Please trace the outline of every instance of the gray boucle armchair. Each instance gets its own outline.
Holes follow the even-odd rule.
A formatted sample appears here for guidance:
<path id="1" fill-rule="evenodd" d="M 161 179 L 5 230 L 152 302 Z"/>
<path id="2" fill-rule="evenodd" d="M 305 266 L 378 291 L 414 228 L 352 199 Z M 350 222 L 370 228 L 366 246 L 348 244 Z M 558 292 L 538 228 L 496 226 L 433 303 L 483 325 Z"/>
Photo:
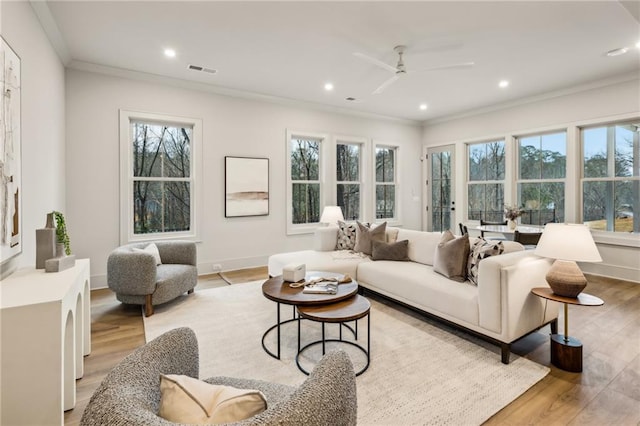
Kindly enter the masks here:
<path id="1" fill-rule="evenodd" d="M 160 400 L 160 374 L 180 374 L 198 378 L 199 370 L 198 344 L 194 332 L 189 328 L 184 327 L 169 331 L 129 355 L 108 374 L 90 399 L 81 419 L 81 426 L 120 425 L 168 426 L 176 424 L 157 416 Z M 332 425 L 356 425 L 357 406 L 355 374 L 350 359 L 344 351 L 328 352 L 320 361 L 307 379 L 298 388 L 256 380 L 216 377 L 205 379 L 208 383 L 232 386 L 239 388 L 260 390 L 267 398 L 267 410 L 253 417 L 233 424 L 238 426 L 261 425 L 302 425 L 309 426 Z"/>
<path id="2" fill-rule="evenodd" d="M 192 293 L 197 283 L 197 256 L 195 243 L 190 241 L 159 241 L 155 242 L 163 264 L 157 266 L 153 255 L 148 253 L 134 250 L 134 248 L 142 249 L 149 245 L 149 242 L 128 244 L 117 248 L 109 255 L 107 265 L 107 280 L 109 288 L 115 292 L 118 300 L 127 304 L 137 304 L 145 306 L 145 316 L 151 316 L 154 311 L 153 306 L 168 302 L 186 292 Z"/>

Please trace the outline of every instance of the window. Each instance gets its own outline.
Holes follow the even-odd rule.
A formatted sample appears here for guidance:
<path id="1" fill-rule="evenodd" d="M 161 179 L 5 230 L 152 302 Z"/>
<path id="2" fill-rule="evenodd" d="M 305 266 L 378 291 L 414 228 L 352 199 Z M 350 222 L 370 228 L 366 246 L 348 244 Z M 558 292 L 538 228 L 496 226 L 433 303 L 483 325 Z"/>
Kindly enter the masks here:
<path id="1" fill-rule="evenodd" d="M 397 219 L 396 203 L 397 183 L 396 171 L 397 161 L 397 147 L 390 147 L 377 145 L 375 149 L 375 179 L 376 183 L 375 192 L 375 215 L 376 219 Z"/>
<path id="2" fill-rule="evenodd" d="M 322 154 L 323 144 L 327 137 L 323 135 L 299 134 L 289 134 L 288 141 L 288 174 L 289 186 L 288 190 L 289 222 L 289 233 L 297 228 L 302 232 L 306 232 L 301 225 L 318 223 L 320 218 L 322 203 Z"/>
<path id="3" fill-rule="evenodd" d="M 357 220 L 361 219 L 361 159 L 362 145 L 358 143 L 346 143 L 338 141 L 336 144 L 336 204 L 342 208 L 343 215 L 346 220 Z"/>
<path id="4" fill-rule="evenodd" d="M 564 222 L 565 197 L 566 159 L 566 132 L 559 132 L 550 134 L 535 135 L 518 138 L 518 175 L 517 186 L 519 205 L 524 207 L 525 213 L 521 218 L 522 224 L 543 225 L 549 222 Z"/>
<path id="5" fill-rule="evenodd" d="M 121 111 L 121 193 L 123 197 L 121 206 L 123 223 L 122 236 L 123 242 L 162 237 L 187 237 L 196 235 L 195 211 L 196 191 L 195 155 L 199 152 L 201 125 L 199 120 L 179 118 L 150 114 Z"/>
<path id="6" fill-rule="evenodd" d="M 469 220 L 503 221 L 504 193 L 505 165 L 505 144 L 503 140 L 482 143 L 468 144 L 468 202 L 467 211 Z"/>
<path id="7" fill-rule="evenodd" d="M 620 123 L 604 126 L 582 129 L 582 150 L 583 156 L 582 179 L 582 207 L 583 221 L 593 230 L 616 232 L 640 232 L 640 220 L 638 216 L 640 209 L 640 157 L 639 128 L 637 124 L 627 123 Z"/>

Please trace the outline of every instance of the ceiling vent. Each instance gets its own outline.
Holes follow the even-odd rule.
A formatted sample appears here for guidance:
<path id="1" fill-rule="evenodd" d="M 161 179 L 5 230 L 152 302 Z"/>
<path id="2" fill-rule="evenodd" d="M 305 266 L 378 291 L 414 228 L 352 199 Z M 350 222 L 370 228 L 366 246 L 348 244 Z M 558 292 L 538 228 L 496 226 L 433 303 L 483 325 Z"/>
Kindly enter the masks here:
<path id="1" fill-rule="evenodd" d="M 195 65 L 192 64 L 187 67 L 191 70 L 204 72 L 208 73 L 213 74 L 217 73 L 217 70 L 196 65 Z"/>

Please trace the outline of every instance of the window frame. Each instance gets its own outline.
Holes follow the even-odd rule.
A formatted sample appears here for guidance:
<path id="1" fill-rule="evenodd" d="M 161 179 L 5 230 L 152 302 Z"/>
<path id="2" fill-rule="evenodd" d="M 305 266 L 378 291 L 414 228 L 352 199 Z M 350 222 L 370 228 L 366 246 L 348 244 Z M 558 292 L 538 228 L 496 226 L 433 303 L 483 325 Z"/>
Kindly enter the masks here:
<path id="1" fill-rule="evenodd" d="M 371 173 L 373 185 L 370 191 L 372 195 L 371 205 L 372 211 L 371 215 L 373 223 L 378 223 L 387 222 L 388 226 L 401 226 L 401 206 L 399 201 L 400 187 L 400 175 L 398 171 L 400 148 L 399 144 L 390 142 L 378 141 L 373 140 L 371 151 Z M 393 182 L 378 182 L 376 174 L 376 150 L 379 149 L 390 149 L 394 151 L 394 178 Z M 394 215 L 390 218 L 377 218 L 377 208 L 376 204 L 377 198 L 377 189 L 378 185 L 390 186 L 394 186 Z"/>
<path id="2" fill-rule="evenodd" d="M 326 178 L 325 163 L 328 155 L 329 136 L 324 133 L 320 133 L 305 131 L 287 130 L 286 135 L 286 222 L 287 235 L 291 235 L 311 233 L 319 226 L 319 222 L 315 222 L 300 224 L 293 224 L 293 192 L 292 188 L 294 183 L 300 183 L 307 182 L 319 184 L 319 199 L 320 215 L 325 204 Z M 292 179 L 291 170 L 291 141 L 294 137 L 302 139 L 311 139 L 318 140 L 320 144 L 318 163 L 318 181 L 301 181 Z"/>
<path id="3" fill-rule="evenodd" d="M 555 130 L 548 130 L 541 132 L 536 132 L 516 135 L 513 137 L 515 153 L 514 187 L 516 200 L 518 205 L 522 205 L 520 189 L 520 184 L 562 183 L 564 187 L 564 204 L 561 208 L 565 216 L 559 221 L 564 222 L 567 214 L 567 177 L 569 173 L 568 166 L 568 152 L 569 146 L 567 128 L 562 128 Z M 565 163 L 564 178 L 543 178 L 527 179 L 521 178 L 520 167 L 520 140 L 526 138 L 537 137 L 541 138 L 546 135 L 560 134 L 564 133 L 565 151 Z M 531 224 L 531 226 L 544 226 L 544 224 Z"/>
<path id="4" fill-rule="evenodd" d="M 367 176 L 367 163 L 366 159 L 367 155 L 367 139 L 362 137 L 346 136 L 335 135 L 333 138 L 332 152 L 334 156 L 331 160 L 334 167 L 332 168 L 333 186 L 333 193 L 331 199 L 334 205 L 337 205 L 337 188 L 339 184 L 355 184 L 359 185 L 359 197 L 360 197 L 358 217 L 356 220 L 362 221 L 366 214 L 366 208 L 369 199 L 365 176 Z M 337 149 L 338 145 L 357 145 L 359 148 L 359 181 L 339 181 L 337 174 Z M 353 220 L 345 216 L 345 222 L 353 222 Z"/>
<path id="5" fill-rule="evenodd" d="M 490 185 L 501 184 L 502 186 L 503 198 L 503 203 L 508 203 L 508 179 L 510 175 L 509 164 L 509 145 L 508 138 L 501 136 L 502 137 L 490 138 L 481 140 L 465 142 L 464 145 L 465 155 L 463 160 L 465 163 L 465 174 L 464 209 L 466 221 L 475 221 L 479 222 L 479 219 L 470 219 L 469 196 L 469 191 L 470 185 Z M 476 145 L 485 145 L 497 142 L 502 142 L 504 146 L 504 176 L 502 180 L 491 179 L 479 180 L 471 180 L 470 177 L 471 171 L 469 166 L 469 162 L 471 150 L 471 146 Z M 483 220 L 491 220 L 486 218 Z"/>
<path id="6" fill-rule="evenodd" d="M 184 239 L 195 240 L 199 239 L 201 211 L 201 197 L 202 165 L 202 119 L 120 109 L 119 113 L 120 165 L 120 244 L 124 244 L 162 239 Z M 190 146 L 190 175 L 187 181 L 190 183 L 190 227 L 189 231 L 167 232 L 160 232 L 141 234 L 135 234 L 133 219 L 134 210 L 133 205 L 133 184 L 135 180 L 140 180 L 133 176 L 133 153 L 131 135 L 131 121 L 139 121 L 192 128 L 192 140 Z M 161 178 L 157 181 L 166 181 L 166 178 Z M 180 180 L 185 178 L 175 179 Z"/>

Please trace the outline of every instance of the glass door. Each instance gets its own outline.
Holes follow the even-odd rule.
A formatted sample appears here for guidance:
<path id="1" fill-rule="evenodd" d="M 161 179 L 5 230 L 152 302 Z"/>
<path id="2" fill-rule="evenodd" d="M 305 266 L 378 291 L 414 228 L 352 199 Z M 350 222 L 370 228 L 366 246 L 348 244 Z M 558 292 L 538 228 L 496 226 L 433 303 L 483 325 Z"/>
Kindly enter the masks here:
<path id="1" fill-rule="evenodd" d="M 456 233 L 455 221 L 454 174 L 454 145 L 449 145 L 440 147 L 430 147 L 426 149 L 427 174 L 428 178 L 426 182 L 427 188 L 428 203 L 425 210 L 427 218 L 427 230 L 439 232 L 449 229 Z"/>

